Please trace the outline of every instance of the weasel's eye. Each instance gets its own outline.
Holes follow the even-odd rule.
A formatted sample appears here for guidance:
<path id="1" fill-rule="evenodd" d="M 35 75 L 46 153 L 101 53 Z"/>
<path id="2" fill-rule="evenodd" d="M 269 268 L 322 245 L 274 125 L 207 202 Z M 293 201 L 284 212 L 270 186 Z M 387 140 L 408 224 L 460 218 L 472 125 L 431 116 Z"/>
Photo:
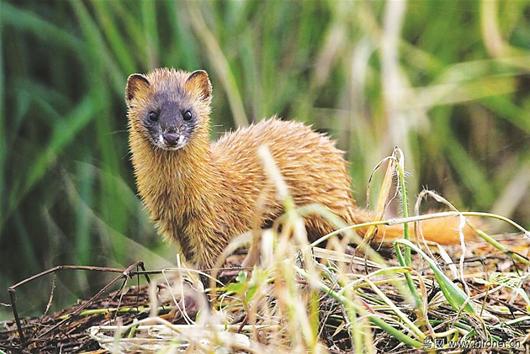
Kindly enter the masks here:
<path id="1" fill-rule="evenodd" d="M 186 110 L 183 116 L 183 118 L 186 122 L 187 121 L 191 120 L 193 116 L 190 110 Z"/>
<path id="2" fill-rule="evenodd" d="M 158 120 L 159 116 L 159 112 L 154 111 L 150 111 L 148 114 L 148 119 L 153 122 L 159 121 Z"/>

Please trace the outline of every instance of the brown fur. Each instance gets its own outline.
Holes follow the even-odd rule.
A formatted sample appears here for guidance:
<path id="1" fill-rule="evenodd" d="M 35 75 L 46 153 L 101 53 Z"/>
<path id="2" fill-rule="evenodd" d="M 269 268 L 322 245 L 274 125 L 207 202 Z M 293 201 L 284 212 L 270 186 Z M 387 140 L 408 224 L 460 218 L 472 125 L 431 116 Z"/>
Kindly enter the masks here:
<path id="1" fill-rule="evenodd" d="M 300 123 L 272 118 L 225 135 L 216 142 L 210 144 L 209 140 L 211 87 L 207 75 L 188 81 L 189 73 L 159 68 L 145 77 L 152 85 L 146 86 L 136 79 L 130 79 L 127 88 L 127 100 L 129 107 L 129 139 L 134 169 L 139 193 L 159 231 L 165 237 L 179 242 L 186 258 L 201 267 L 211 266 L 232 238 L 249 230 L 256 215 L 256 203 L 260 194 L 266 189 L 267 213 L 262 217 L 261 224 L 265 225 L 281 215 L 283 209 L 276 199 L 273 188 L 266 188 L 267 181 L 256 150 L 264 143 L 268 146 L 288 186 L 295 203 L 299 206 L 318 202 L 351 224 L 367 221 L 372 217 L 370 213 L 357 208 L 350 189 L 351 183 L 343 153 L 336 148 L 332 140 Z M 175 92 L 185 92 L 174 99 L 187 99 L 199 112 L 199 124 L 188 144 L 180 150 L 170 151 L 158 149 L 151 144 L 138 119 L 146 112 L 154 95 L 161 92 L 170 96 Z M 458 233 L 452 230 L 456 224 L 456 219 L 449 223 L 445 220 L 442 225 L 438 222 L 424 222 L 422 227 L 425 237 L 443 244 L 458 242 Z M 312 218 L 306 221 L 308 236 L 313 240 L 332 231 L 332 227 L 318 218 Z M 390 239 L 400 237 L 402 229 L 397 227 L 380 228 L 376 237 Z"/>

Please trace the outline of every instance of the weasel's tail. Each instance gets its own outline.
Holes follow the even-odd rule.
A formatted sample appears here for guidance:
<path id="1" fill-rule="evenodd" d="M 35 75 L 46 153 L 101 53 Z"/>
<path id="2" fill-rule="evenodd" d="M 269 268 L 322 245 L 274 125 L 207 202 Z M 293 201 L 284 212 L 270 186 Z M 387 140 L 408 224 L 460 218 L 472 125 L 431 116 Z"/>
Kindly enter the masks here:
<path id="1" fill-rule="evenodd" d="M 418 233 L 415 232 L 415 223 L 409 223 L 409 234 L 411 239 L 414 239 L 416 233 L 421 239 L 420 232 L 426 240 L 436 242 L 442 245 L 451 245 L 460 243 L 461 233 L 466 241 L 474 238 L 474 232 L 467 224 L 460 231 L 460 218 L 456 216 L 451 217 L 447 217 L 430 219 L 419 222 Z M 389 226 L 378 226 L 373 239 L 377 242 L 389 242 L 403 237 L 403 224 L 397 224 Z M 362 209 L 357 208 L 353 210 L 354 218 L 354 223 L 359 224 L 377 220 L 375 213 Z M 358 230 L 359 234 L 364 235 L 369 228 Z"/>

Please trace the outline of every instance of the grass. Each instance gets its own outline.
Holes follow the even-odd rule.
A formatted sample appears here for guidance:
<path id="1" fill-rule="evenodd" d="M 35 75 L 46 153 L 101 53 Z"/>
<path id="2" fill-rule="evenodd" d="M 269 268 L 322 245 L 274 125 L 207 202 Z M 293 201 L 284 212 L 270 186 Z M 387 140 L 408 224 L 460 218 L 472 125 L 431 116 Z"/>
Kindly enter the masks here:
<path id="1" fill-rule="evenodd" d="M 213 137 L 230 128 L 276 114 L 312 124 L 317 129 L 330 132 L 348 156 L 355 195 L 361 204 L 377 205 L 377 192 L 368 200 L 364 194 L 374 165 L 398 144 L 407 156 L 407 194 L 414 197 L 425 185 L 440 192 L 460 209 L 494 211 L 529 228 L 530 210 L 528 169 L 530 158 L 530 99 L 528 85 L 530 31 L 526 25 L 530 6 L 527 1 L 477 2 L 409 1 L 401 11 L 392 2 L 338 1 L 281 2 L 141 1 L 130 3 L 115 1 L 25 1 L 1 2 L 0 20 L 2 37 L 0 92 L 0 284 L 8 285 L 56 264 L 124 266 L 140 258 L 155 268 L 174 263 L 173 250 L 158 239 L 136 195 L 128 154 L 123 91 L 127 75 L 161 66 L 208 70 L 214 85 Z M 72 291 L 65 304 L 87 292 L 91 279 L 80 275 L 63 285 Z M 314 345 L 314 329 L 308 328 L 299 341 L 305 345 Z M 351 335 L 359 341 L 369 340 L 357 332 Z M 354 302 L 349 315 L 358 316 Z M 372 185 L 381 185 L 378 175 Z"/>
<path id="2" fill-rule="evenodd" d="M 366 244 L 354 249 L 345 240 L 359 242 L 353 230 L 362 227 L 411 223 L 428 218 L 444 217 L 449 213 L 430 214 L 345 226 L 337 217 L 318 205 L 297 207 L 293 202 L 280 172 L 267 149 L 263 146 L 258 152 L 268 177 L 275 186 L 278 200 L 283 202 L 285 213 L 269 230 L 255 230 L 259 237 L 250 235 L 234 240 L 216 266 L 222 266 L 228 256 L 242 259 L 243 255 L 230 255 L 244 243 L 257 252 L 257 262 L 246 268 L 230 267 L 201 274 L 211 281 L 206 289 L 198 276 L 198 271 L 179 265 L 150 273 L 157 274 L 148 285 L 140 288 L 122 288 L 91 303 L 84 302 L 55 314 L 31 320 L 39 324 L 30 337 L 33 326 L 26 322 L 26 334 L 29 338 L 28 349 L 41 351 L 61 347 L 76 351 L 96 349 L 98 345 L 110 352 L 143 352 L 148 350 L 164 353 L 185 349 L 189 352 L 212 352 L 227 350 L 255 353 L 308 353 L 345 352 L 366 353 L 423 350 L 462 350 L 473 347 L 478 352 L 494 348 L 496 352 L 510 352 L 528 349 L 530 300 L 528 296 L 530 271 L 530 245 L 529 232 L 509 219 L 489 213 L 463 212 L 461 227 L 476 221 L 467 217 L 498 218 L 517 230 L 516 234 L 496 240 L 475 228 L 485 242 L 469 242 L 462 247 L 445 248 L 419 241 L 415 244 L 405 237 L 394 241 L 395 256 L 383 258 Z M 326 249 L 317 247 L 321 239 L 309 244 L 303 220 L 308 213 L 318 214 L 337 226 L 337 232 L 321 237 L 329 242 Z M 404 156 L 397 150 L 386 160 L 388 164 L 387 175 L 402 174 Z M 426 195 L 442 203 L 450 203 L 432 191 L 423 191 L 415 204 L 417 212 Z M 407 200 L 407 192 L 399 177 L 397 182 L 402 202 Z M 384 185 L 379 189 L 388 191 L 378 200 L 389 200 L 392 190 Z M 12 327 L 0 334 L 0 343 L 16 330 Z M 39 341 L 31 340 L 45 331 L 48 336 Z M 124 281 L 141 274 L 131 272 Z M 64 328 L 51 331 L 60 322 Z M 384 179 L 391 185 L 393 179 Z"/>

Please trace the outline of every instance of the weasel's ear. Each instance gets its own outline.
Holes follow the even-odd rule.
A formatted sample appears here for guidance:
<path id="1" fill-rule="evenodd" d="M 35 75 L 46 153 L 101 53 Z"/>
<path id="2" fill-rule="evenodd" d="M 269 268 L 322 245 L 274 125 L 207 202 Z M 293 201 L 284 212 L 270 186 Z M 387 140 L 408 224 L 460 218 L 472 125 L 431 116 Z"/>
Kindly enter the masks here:
<path id="1" fill-rule="evenodd" d="M 185 85 L 187 90 L 194 91 L 198 91 L 202 99 L 206 100 L 210 99 L 212 92 L 212 87 L 207 72 L 203 70 L 199 70 L 192 72 L 186 81 Z"/>
<path id="2" fill-rule="evenodd" d="M 132 99 L 140 94 L 145 94 L 148 89 L 150 85 L 149 81 L 144 75 L 140 74 L 133 74 L 128 77 L 125 92 L 125 98 L 128 105 Z"/>

